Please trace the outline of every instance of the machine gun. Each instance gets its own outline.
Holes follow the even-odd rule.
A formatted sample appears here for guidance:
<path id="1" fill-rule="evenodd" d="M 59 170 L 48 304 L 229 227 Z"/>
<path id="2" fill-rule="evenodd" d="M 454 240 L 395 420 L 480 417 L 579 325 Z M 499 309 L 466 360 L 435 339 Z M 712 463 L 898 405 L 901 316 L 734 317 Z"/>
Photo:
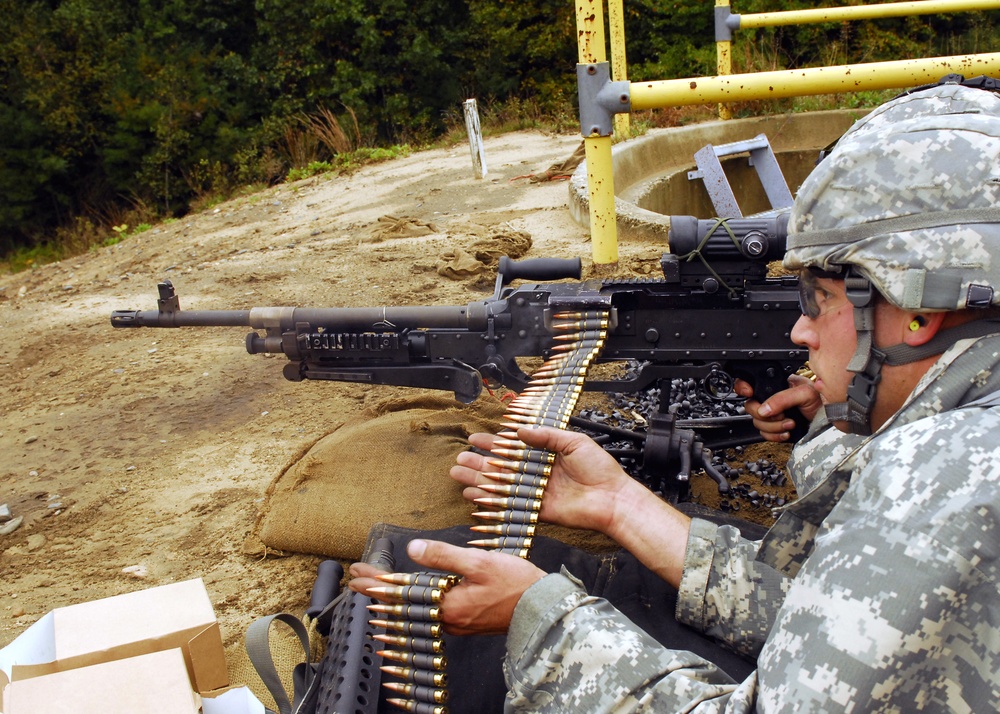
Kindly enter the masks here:
<path id="1" fill-rule="evenodd" d="M 598 363 L 626 362 L 633 366 L 623 378 L 588 378 L 583 390 L 616 393 L 637 392 L 677 378 L 696 379 L 707 394 L 719 400 L 731 394 L 735 377 L 749 381 L 762 399 L 785 387 L 788 375 L 803 366 L 808 354 L 789 340 L 792 326 L 800 314 L 796 277 L 767 277 L 767 263 L 784 255 L 787 213 L 763 218 L 704 220 L 686 216 L 672 216 L 669 251 L 661 256 L 662 279 L 581 279 L 580 259 L 500 260 L 493 297 L 463 306 L 410 306 L 367 308 L 254 307 L 248 310 L 182 310 L 171 282 L 160 283 L 157 311 L 114 311 L 110 321 L 115 328 L 205 326 L 247 326 L 256 330 L 245 337 L 249 354 L 282 353 L 288 358 L 283 375 L 292 382 L 310 379 L 450 390 L 461 403 L 477 399 L 484 385 L 522 391 L 531 379 L 518 360 L 549 356 L 554 344 L 552 325 L 554 315 L 597 308 L 609 311 L 610 326 Z M 660 407 L 644 432 L 612 429 L 641 446 L 643 473 L 661 475 L 679 461 L 678 482 L 683 489 L 692 466 L 702 466 L 726 489 L 725 479 L 712 468 L 708 449 L 751 441 L 744 420 L 743 433 L 712 441 L 698 423 L 698 434 L 674 418 L 667 403 L 670 388 L 663 388 Z M 567 280 L 574 282 L 525 282 L 511 288 L 512 282 Z"/>

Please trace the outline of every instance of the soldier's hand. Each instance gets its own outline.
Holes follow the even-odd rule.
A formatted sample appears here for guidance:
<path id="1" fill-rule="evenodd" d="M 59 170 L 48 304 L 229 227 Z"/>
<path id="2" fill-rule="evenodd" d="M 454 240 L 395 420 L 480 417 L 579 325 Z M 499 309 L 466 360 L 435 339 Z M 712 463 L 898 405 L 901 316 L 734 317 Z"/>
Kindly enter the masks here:
<path id="1" fill-rule="evenodd" d="M 510 555 L 451 545 L 438 541 L 415 539 L 408 544 L 407 553 L 412 560 L 427 569 L 455 573 L 462 576 L 461 582 L 449 589 L 441 603 L 442 621 L 448 633 L 462 635 L 478 634 L 482 635 L 501 634 L 507 631 L 515 608 L 523 593 L 533 584 L 545 576 L 545 572 L 526 560 Z M 371 587 L 385 584 L 373 578 L 379 571 L 363 563 L 355 563 L 349 570 L 355 577 L 348 586 L 353 590 L 380 597 L 368 592 Z"/>
<path id="2" fill-rule="evenodd" d="M 539 515 L 542 520 L 571 527 L 589 529 L 607 533 L 616 515 L 615 506 L 624 490 L 634 487 L 635 483 L 621 468 L 616 460 L 590 438 L 582 434 L 546 427 L 534 429 L 524 428 L 518 430 L 518 438 L 530 447 L 550 450 L 557 454 L 551 472 Z M 451 477 L 467 487 L 462 494 L 468 499 L 494 495 L 482 490 L 479 486 L 496 482 L 482 474 L 505 470 L 489 463 L 488 457 L 470 451 L 460 453 L 450 472 Z M 488 434 L 472 434 L 469 439 L 471 444 L 485 451 L 490 451 L 498 437 Z"/>
<path id="3" fill-rule="evenodd" d="M 795 421 L 785 416 L 788 410 L 797 407 L 805 419 L 811 422 L 822 405 L 820 396 L 809 379 L 793 374 L 788 379 L 789 387 L 776 393 L 762 403 L 753 399 L 753 388 L 744 380 L 736 380 L 734 388 L 737 394 L 747 398 L 745 409 L 753 418 L 753 423 L 766 441 L 783 442 L 790 438 L 790 433 L 796 426 Z"/>

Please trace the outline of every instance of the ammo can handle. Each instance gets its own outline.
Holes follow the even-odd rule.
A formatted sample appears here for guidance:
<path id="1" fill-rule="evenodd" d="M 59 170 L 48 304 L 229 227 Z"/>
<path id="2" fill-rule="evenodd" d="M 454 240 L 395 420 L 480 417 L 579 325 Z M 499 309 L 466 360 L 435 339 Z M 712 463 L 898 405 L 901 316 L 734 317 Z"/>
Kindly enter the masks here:
<path id="1" fill-rule="evenodd" d="M 304 613 L 315 620 L 321 613 L 340 592 L 340 582 L 344 575 L 343 567 L 336 560 L 323 560 L 318 567 L 317 577 L 311 592 L 310 604 Z"/>

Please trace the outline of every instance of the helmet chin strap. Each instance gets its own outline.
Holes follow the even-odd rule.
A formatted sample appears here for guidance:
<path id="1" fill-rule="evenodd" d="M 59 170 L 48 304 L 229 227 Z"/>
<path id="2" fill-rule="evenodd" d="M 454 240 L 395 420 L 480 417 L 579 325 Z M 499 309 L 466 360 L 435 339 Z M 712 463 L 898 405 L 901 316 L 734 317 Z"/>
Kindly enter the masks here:
<path id="1" fill-rule="evenodd" d="M 874 322 L 874 291 L 869 281 L 850 270 L 845 278 L 846 296 L 854 307 L 854 321 L 857 334 L 857 347 L 847 369 L 855 374 L 848 388 L 846 401 L 826 405 L 825 411 L 828 419 L 837 422 L 845 422 L 849 433 L 864 435 L 871 434 L 870 416 L 876 399 L 877 388 L 881 378 L 881 369 L 886 357 L 884 353 L 874 348 L 873 340 Z"/>
<path id="2" fill-rule="evenodd" d="M 857 348 L 846 370 L 856 373 L 847 389 L 847 401 L 826 405 L 825 412 L 829 421 L 845 422 L 849 433 L 867 435 L 872 434 L 871 413 L 875 403 L 883 365 L 897 366 L 913 362 L 943 353 L 958 341 L 1000 332 L 1000 321 L 994 319 L 969 321 L 940 332 L 923 345 L 913 346 L 903 343 L 880 349 L 874 346 L 875 291 L 868 280 L 850 270 L 845 278 L 846 295 L 854 307 L 854 319 L 857 336 Z"/>

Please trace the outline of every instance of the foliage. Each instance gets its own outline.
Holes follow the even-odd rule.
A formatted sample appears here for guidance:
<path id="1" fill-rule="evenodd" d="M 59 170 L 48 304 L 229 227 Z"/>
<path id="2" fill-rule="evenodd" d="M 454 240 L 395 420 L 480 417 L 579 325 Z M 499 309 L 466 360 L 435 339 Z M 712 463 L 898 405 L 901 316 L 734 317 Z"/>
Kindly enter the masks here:
<path id="1" fill-rule="evenodd" d="M 21 264 L 61 255 L 60 243 L 82 251 L 118 236 L 112 226 L 136 226 L 217 202 L 248 185 L 264 185 L 325 170 L 344 171 L 440 138 L 457 126 L 464 98 L 478 98 L 485 131 L 544 126 L 561 130 L 576 128 L 576 22 L 574 5 L 566 0 L 57 0 L 0 0 L 0 249 L 2 255 L 18 248 Z M 961 13 L 956 15 L 759 30 L 739 34 L 734 57 L 738 71 L 985 51 L 997 47 L 997 13 Z M 630 78 L 637 81 L 714 73 L 713 12 L 703 0 L 627 0 L 624 7 Z M 734 0 L 734 11 L 746 13 L 814 6 L 812 0 Z M 683 121 L 692 113 L 669 113 L 650 122 Z"/>

